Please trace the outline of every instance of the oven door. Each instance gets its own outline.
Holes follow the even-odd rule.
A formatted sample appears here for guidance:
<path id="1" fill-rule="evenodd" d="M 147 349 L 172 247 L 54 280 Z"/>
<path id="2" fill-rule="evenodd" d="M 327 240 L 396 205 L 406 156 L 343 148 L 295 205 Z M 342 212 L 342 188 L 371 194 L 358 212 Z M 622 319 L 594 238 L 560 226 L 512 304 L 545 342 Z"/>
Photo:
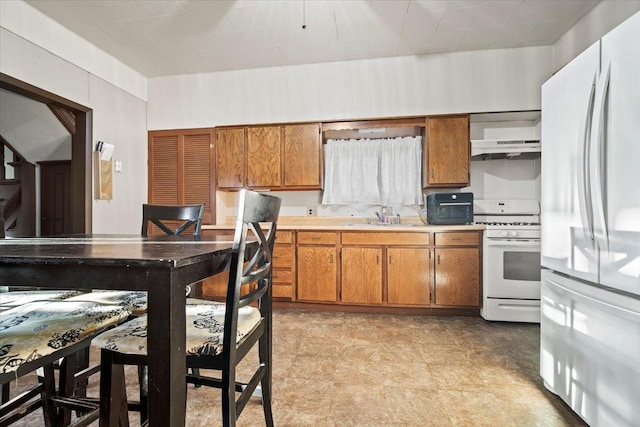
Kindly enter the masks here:
<path id="1" fill-rule="evenodd" d="M 483 260 L 484 284 L 485 298 L 540 299 L 540 274 L 541 270 L 540 257 L 540 239 L 494 239 L 485 237 Z"/>

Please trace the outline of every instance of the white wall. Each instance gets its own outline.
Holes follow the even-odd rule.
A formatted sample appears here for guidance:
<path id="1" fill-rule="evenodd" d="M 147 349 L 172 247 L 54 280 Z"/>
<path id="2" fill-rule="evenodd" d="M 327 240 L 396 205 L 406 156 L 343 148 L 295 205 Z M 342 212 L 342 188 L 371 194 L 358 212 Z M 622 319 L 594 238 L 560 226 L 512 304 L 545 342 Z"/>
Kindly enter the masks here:
<path id="1" fill-rule="evenodd" d="M 89 81 L 91 94 L 90 99 L 93 110 L 93 141 L 102 141 L 115 145 L 113 159 L 122 161 L 123 168 L 121 173 L 114 172 L 112 177 L 113 193 L 113 200 L 93 200 L 93 232 L 98 233 L 124 233 L 139 234 L 142 221 L 142 204 L 147 202 L 147 150 L 146 103 L 94 76 L 90 74 Z"/>
<path id="2" fill-rule="evenodd" d="M 610 0 L 601 1 L 597 6 L 596 6 L 585 16 L 578 22 L 553 45 L 553 72 L 557 71 L 569 62 L 588 47 L 625 20 L 640 10 L 640 0 Z"/>
<path id="3" fill-rule="evenodd" d="M 123 161 L 123 172 L 113 176 L 113 201 L 93 201 L 92 210 L 93 233 L 140 233 L 141 205 L 147 201 L 147 171 L 146 78 L 142 76 L 100 51 L 22 1 L 0 1 L 0 72 L 93 109 L 93 144 L 98 140 L 113 143 L 115 147 L 114 157 Z"/>
<path id="4" fill-rule="evenodd" d="M 150 78 L 148 94 L 149 112 L 149 129 L 193 128 L 223 125 L 323 120 L 469 112 L 535 110 L 540 108 L 540 86 L 551 74 L 551 47 L 532 47 L 528 48 L 467 52 L 316 64 Z"/>

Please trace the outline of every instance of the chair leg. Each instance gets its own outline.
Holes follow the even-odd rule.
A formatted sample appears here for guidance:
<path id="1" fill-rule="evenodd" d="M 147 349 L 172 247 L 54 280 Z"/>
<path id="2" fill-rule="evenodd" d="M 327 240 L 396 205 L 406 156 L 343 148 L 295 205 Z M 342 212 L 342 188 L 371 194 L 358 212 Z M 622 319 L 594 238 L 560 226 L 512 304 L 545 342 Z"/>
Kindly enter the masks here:
<path id="1" fill-rule="evenodd" d="M 191 368 L 191 371 L 193 375 L 195 375 L 199 376 L 200 374 L 200 368 Z M 201 384 L 194 384 L 195 389 L 196 388 L 200 388 L 201 386 Z"/>
<path id="2" fill-rule="evenodd" d="M 56 392 L 55 377 L 53 364 L 48 364 L 43 367 L 43 376 L 39 378 L 43 385 L 43 390 L 41 394 L 41 400 L 45 427 L 53 427 L 57 426 L 57 412 L 53 404 L 50 399 L 50 397 L 55 396 Z"/>
<path id="3" fill-rule="evenodd" d="M 236 410 L 235 387 L 235 377 L 234 368 L 224 367 L 222 374 L 222 409 L 223 427 L 235 427 L 237 417 Z"/>
<path id="4" fill-rule="evenodd" d="M 266 425 L 268 427 L 273 427 L 274 425 L 271 403 L 272 399 L 272 372 L 271 368 L 272 366 L 271 357 L 272 357 L 268 331 L 268 329 L 263 336 L 259 339 L 259 362 L 265 366 L 265 374 L 261 380 L 262 402 Z M 269 325 L 265 326 L 268 328 Z"/>
<path id="5" fill-rule="evenodd" d="M 126 411 L 127 405 L 126 392 L 126 388 L 123 365 L 114 364 L 113 358 L 111 352 L 103 349 L 101 353 L 100 392 L 100 427 L 110 427 L 115 426 L 128 427 L 128 415 Z"/>
<path id="6" fill-rule="evenodd" d="M 77 359 L 77 353 L 72 353 L 63 359 L 60 369 L 59 388 L 59 395 L 66 397 L 70 397 L 74 395 L 75 383 L 75 374 L 77 367 L 78 360 Z M 58 415 L 58 425 L 63 426 L 68 426 L 71 422 L 71 410 L 60 407 Z"/>
<path id="7" fill-rule="evenodd" d="M 5 403 L 9 401 L 10 395 L 10 383 L 5 383 L 7 384 L 2 384 L 1 389 L 1 398 L 0 403 L 4 404 Z"/>
<path id="8" fill-rule="evenodd" d="M 80 351 L 76 355 L 77 360 L 76 367 L 76 373 L 84 370 L 89 367 L 90 357 L 90 347 L 88 346 Z M 81 397 L 86 397 L 86 391 L 88 384 L 88 379 L 84 379 L 77 384 L 76 385 L 75 395 Z"/>
<path id="9" fill-rule="evenodd" d="M 139 365 L 138 368 L 139 392 L 140 406 L 140 423 L 141 425 L 148 420 L 148 367 L 145 365 Z"/>

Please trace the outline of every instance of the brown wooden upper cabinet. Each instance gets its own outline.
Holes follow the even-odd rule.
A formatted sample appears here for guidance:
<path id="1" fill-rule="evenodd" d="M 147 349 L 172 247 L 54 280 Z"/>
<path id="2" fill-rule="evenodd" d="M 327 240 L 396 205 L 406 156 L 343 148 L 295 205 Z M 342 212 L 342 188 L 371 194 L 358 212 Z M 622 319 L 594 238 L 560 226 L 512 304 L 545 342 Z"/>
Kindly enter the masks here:
<path id="1" fill-rule="evenodd" d="M 322 151 L 321 130 L 319 122 L 310 124 L 285 125 L 283 146 L 284 150 L 284 179 L 283 183 L 285 187 L 303 187 L 313 189 L 320 189 L 322 185 Z"/>
<path id="2" fill-rule="evenodd" d="M 172 205 L 205 203 L 205 211 L 203 217 L 203 224 L 215 224 L 215 194 L 212 177 L 215 176 L 213 142 L 213 131 L 210 127 L 203 129 L 191 129 L 152 131 L 148 131 L 148 200 L 150 204 Z"/>
<path id="3" fill-rule="evenodd" d="M 322 173 L 320 123 L 306 124 L 252 126 L 229 128 L 217 128 L 217 185 L 219 189 L 237 189 L 245 187 L 259 189 L 321 189 Z"/>
<path id="4" fill-rule="evenodd" d="M 246 156 L 245 147 L 245 127 L 238 128 L 222 128 L 216 129 L 217 143 L 216 142 L 217 184 L 218 188 L 242 188 L 245 184 L 245 160 Z"/>
<path id="5" fill-rule="evenodd" d="M 470 152 L 469 119 L 468 115 L 460 116 L 432 117 L 427 118 L 427 129 L 425 137 L 425 142 L 423 172 L 423 188 L 436 187 L 453 187 L 458 188 L 468 186 L 470 182 Z"/>
<path id="6" fill-rule="evenodd" d="M 247 151 L 247 186 L 251 188 L 273 188 L 281 186 L 281 177 L 282 161 L 281 163 L 282 130 L 282 126 L 252 126 L 247 128 L 247 139 L 246 143 Z"/>

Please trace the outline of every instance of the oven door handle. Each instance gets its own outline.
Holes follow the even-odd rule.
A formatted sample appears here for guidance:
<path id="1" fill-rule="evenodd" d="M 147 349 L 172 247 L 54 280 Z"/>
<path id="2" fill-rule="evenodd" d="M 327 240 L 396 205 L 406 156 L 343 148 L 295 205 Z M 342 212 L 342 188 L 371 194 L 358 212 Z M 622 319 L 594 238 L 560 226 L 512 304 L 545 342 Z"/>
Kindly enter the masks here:
<path id="1" fill-rule="evenodd" d="M 487 246 L 496 247 L 515 247 L 540 248 L 540 240 L 503 240 L 497 239 L 493 240 L 491 239 L 487 239 Z"/>

